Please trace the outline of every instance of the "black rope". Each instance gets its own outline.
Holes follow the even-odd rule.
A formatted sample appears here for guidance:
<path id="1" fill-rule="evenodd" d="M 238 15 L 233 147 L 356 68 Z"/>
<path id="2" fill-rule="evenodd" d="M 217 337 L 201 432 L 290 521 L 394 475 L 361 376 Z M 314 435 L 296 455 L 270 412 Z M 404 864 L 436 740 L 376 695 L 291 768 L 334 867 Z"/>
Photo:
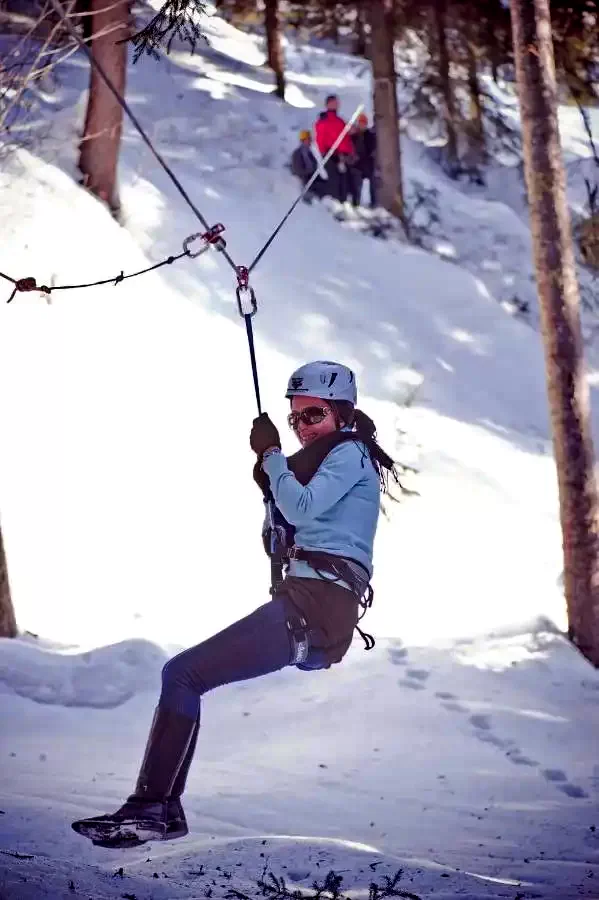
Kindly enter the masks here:
<path id="1" fill-rule="evenodd" d="M 252 371 L 253 380 L 258 412 L 259 416 L 262 412 L 260 392 L 254 341 L 253 327 L 250 315 L 244 314 L 249 348 Z"/>
<path id="2" fill-rule="evenodd" d="M 136 272 L 125 275 L 122 270 L 117 276 L 88 283 L 55 286 L 37 285 L 35 278 L 31 277 L 15 280 L 0 272 L 0 276 L 13 283 L 14 289 L 7 303 L 10 303 L 18 292 L 24 292 L 39 291 L 49 295 L 54 291 L 78 289 L 109 284 L 117 285 L 123 281 L 154 270 L 173 263 L 180 259 L 191 255 L 191 251 L 187 249 L 177 255 L 170 256 L 159 262 Z"/>
<path id="3" fill-rule="evenodd" d="M 115 279 L 106 279 L 87 284 L 75 285 L 65 285 L 52 287 L 50 291 L 64 290 L 103 285 L 109 283 L 114 283 L 115 286 L 123 281 L 160 268 L 166 265 L 169 265 L 185 257 L 190 257 L 190 251 L 186 250 L 175 256 L 170 256 L 160 262 L 138 271 L 130 274 L 124 275 L 122 271 Z"/>

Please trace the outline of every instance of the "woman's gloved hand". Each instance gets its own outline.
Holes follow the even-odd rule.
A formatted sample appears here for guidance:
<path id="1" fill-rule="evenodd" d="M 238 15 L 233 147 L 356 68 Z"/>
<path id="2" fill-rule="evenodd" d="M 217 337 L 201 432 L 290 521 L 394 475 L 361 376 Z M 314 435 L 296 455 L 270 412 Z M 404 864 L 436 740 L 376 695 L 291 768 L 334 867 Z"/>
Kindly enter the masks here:
<path id="1" fill-rule="evenodd" d="M 280 436 L 278 430 L 269 417 L 267 413 L 263 413 L 254 419 L 250 435 L 250 446 L 260 459 L 265 451 L 272 447 L 276 447 L 281 448 Z"/>
<path id="2" fill-rule="evenodd" d="M 264 470 L 263 471 L 261 460 L 257 459 L 253 467 L 253 478 L 265 497 L 270 493 L 270 481 L 268 476 Z"/>

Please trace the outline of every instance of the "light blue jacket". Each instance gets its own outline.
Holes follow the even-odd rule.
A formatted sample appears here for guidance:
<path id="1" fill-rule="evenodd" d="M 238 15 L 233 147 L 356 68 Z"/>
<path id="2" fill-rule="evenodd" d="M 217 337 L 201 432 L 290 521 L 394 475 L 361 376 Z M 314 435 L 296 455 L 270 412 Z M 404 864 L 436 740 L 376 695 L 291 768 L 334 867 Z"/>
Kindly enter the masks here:
<path id="1" fill-rule="evenodd" d="M 297 546 L 309 550 L 319 550 L 353 559 L 360 563 L 372 574 L 373 545 L 379 514 L 380 495 L 379 479 L 364 444 L 358 441 L 348 441 L 338 445 L 330 452 L 306 487 L 300 484 L 288 467 L 285 456 L 281 453 L 273 453 L 264 460 L 263 467 L 268 476 L 275 504 L 288 522 L 296 527 L 295 542 Z M 293 561 L 289 574 L 314 578 L 314 571 L 305 562 Z"/>

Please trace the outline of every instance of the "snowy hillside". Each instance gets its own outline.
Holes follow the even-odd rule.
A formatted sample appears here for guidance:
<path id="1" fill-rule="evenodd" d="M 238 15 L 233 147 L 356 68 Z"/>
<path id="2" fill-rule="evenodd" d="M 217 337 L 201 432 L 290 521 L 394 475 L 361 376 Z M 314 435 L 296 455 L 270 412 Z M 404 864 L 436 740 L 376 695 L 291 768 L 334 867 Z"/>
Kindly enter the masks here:
<path id="1" fill-rule="evenodd" d="M 252 897 L 265 865 L 291 885 L 309 887 L 335 869 L 355 897 L 402 869 L 400 889 L 422 898 L 598 897 L 599 677 L 566 643 L 555 479 L 550 447 L 539 333 L 507 312 L 500 268 L 512 266 L 527 280 L 529 239 L 524 215 L 502 201 L 497 180 L 475 195 L 448 182 L 415 139 L 406 139 L 406 177 L 435 189 L 459 251 L 454 261 L 396 241 L 376 240 L 334 219 L 326 205 L 300 206 L 252 277 L 260 308 L 254 321 L 264 406 L 280 426 L 286 451 L 295 447 L 284 426 L 286 378 L 298 363 L 321 356 L 340 358 L 359 372 L 362 406 L 376 419 L 382 444 L 419 471 L 410 483 L 420 494 L 387 507 L 375 548 L 375 605 L 363 623 L 378 641 L 369 655 L 356 641 L 343 665 L 321 673 L 286 672 L 211 693 L 185 805 L 192 833 L 184 840 L 125 853 L 93 848 L 70 831 L 71 819 L 118 806 L 135 778 L 164 660 L 178 648 L 198 642 L 265 601 L 269 572 L 259 535 L 263 507 L 252 478 L 248 434 L 255 409 L 245 330 L 236 310 L 233 275 L 215 252 L 117 285 L 43 296 L 23 294 L 1 308 L 0 513 L 21 639 L 0 642 L 0 898 L 122 897 L 224 897 L 232 888 Z M 214 17 L 206 28 L 212 45 L 192 57 L 181 48 L 159 62 L 144 60 L 131 69 L 127 97 L 206 218 L 225 224 L 228 248 L 237 262 L 247 265 L 297 194 L 285 165 L 300 128 L 311 126 L 327 91 L 338 90 L 346 116 L 370 95 L 365 63 L 315 48 L 289 47 L 289 103 L 274 100 L 259 38 L 238 32 Z M 75 160 L 88 68 L 76 54 L 60 68 L 60 83 L 41 111 L 39 148 L 14 155 L 0 173 L 1 271 L 58 285 L 116 276 L 175 254 L 199 226 L 129 125 L 121 160 L 123 227 L 76 184 Z M 563 134 L 567 153 L 585 153 L 576 122 Z"/>

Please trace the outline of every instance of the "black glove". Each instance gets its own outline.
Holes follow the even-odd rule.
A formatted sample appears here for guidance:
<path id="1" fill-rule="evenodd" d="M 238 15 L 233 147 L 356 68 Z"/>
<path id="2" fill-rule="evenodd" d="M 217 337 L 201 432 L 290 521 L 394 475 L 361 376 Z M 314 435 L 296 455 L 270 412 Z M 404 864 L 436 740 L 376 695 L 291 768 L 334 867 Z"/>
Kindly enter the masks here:
<path id="1" fill-rule="evenodd" d="M 260 459 L 265 451 L 271 447 L 276 447 L 281 448 L 279 432 L 274 424 L 270 419 L 267 413 L 263 413 L 254 419 L 250 435 L 250 446 Z"/>

